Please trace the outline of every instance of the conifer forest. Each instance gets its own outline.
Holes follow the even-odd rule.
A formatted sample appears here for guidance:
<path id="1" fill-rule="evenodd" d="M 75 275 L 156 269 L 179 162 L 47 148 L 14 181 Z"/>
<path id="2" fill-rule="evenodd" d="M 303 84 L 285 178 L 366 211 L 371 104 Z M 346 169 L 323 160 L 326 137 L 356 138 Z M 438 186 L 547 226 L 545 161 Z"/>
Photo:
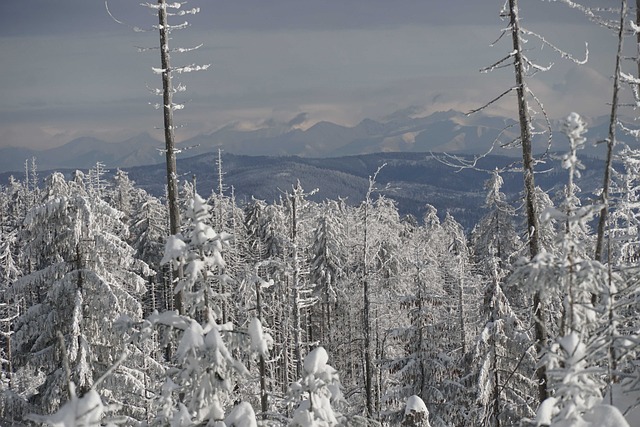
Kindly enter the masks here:
<path id="1" fill-rule="evenodd" d="M 170 67 L 169 31 L 182 29 L 178 18 L 198 11 L 162 1 L 144 4 L 159 15 L 161 67 L 153 70 L 161 78 L 167 176 L 166 194 L 159 198 L 138 187 L 123 170 L 109 176 L 101 162 L 88 171 L 39 173 L 36 161 L 26 163 L 25 174 L 0 185 L 0 425 L 228 427 L 277 426 L 489 426 L 620 427 L 640 425 L 635 408 L 640 402 L 640 266 L 640 152 L 633 120 L 640 102 L 637 60 L 626 61 L 622 43 L 635 43 L 640 31 L 634 6 L 620 0 L 611 9 L 591 8 L 566 0 L 557 7 L 573 7 L 619 39 L 611 94 L 611 114 L 602 186 L 595 195 L 580 190 L 581 150 L 590 142 L 586 122 L 578 113 L 568 113 L 552 139 L 562 141 L 540 156 L 532 152 L 532 140 L 551 138 L 542 104 L 528 85 L 541 68 L 525 44 L 542 43 L 558 54 L 558 60 L 582 61 L 521 26 L 517 0 L 507 0 L 501 10 L 505 56 L 482 71 L 505 73 L 506 91 L 477 111 L 508 98 L 520 130 L 513 144 L 519 154 L 514 168 L 523 173 L 522 193 L 516 201 L 504 195 L 502 169 L 486 173 L 484 215 L 471 229 L 462 228 L 452 212 L 439 212 L 429 205 L 423 218 L 403 216 L 376 177 L 385 164 L 371 174 L 363 202 L 355 205 L 343 200 L 311 201 L 314 190 L 294 183 L 275 200 L 238 201 L 227 182 L 221 154 L 215 166 L 218 178 L 215 188 L 201 188 L 195 180 L 179 180 L 176 171 L 173 112 L 183 108 L 171 98 L 183 90 L 171 78 L 209 66 Z M 548 192 L 536 187 L 535 178 L 545 159 L 555 156 L 563 183 Z M 473 168 L 473 163 L 449 156 L 450 167 Z"/>

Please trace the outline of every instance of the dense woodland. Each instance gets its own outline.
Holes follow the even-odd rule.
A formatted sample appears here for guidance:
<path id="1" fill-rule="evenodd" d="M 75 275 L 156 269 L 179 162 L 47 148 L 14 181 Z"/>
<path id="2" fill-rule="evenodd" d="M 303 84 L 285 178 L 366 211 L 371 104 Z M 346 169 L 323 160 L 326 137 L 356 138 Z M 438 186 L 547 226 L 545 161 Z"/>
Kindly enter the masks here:
<path id="1" fill-rule="evenodd" d="M 618 119 L 618 94 L 626 83 L 636 91 L 640 80 L 621 71 L 623 39 L 640 32 L 635 24 L 625 31 L 626 0 L 609 20 L 595 17 L 604 10 L 580 8 L 619 37 L 603 188 L 588 200 L 580 195 L 580 150 L 587 143 L 585 122 L 574 112 L 565 119 L 564 132 L 570 148 L 560 159 L 567 184 L 548 194 L 535 186 L 531 141 L 536 135 L 529 102 L 538 102 L 526 83 L 541 68 L 526 58 L 525 39 L 536 35 L 520 27 L 516 0 L 507 1 L 500 15 L 510 21 L 503 33 L 512 36 L 513 50 L 485 71 L 514 66 L 516 85 L 487 105 L 512 92 L 516 95 L 520 135 L 515 145 L 522 149 L 523 194 L 515 205 L 506 200 L 500 170 L 487 174 L 484 217 L 467 233 L 452 215 L 427 208 L 424 218 L 402 217 L 372 173 L 363 203 L 353 207 L 343 200 L 309 201 L 312 191 L 295 183 L 275 201 L 254 200 L 239 205 L 224 180 L 224 165 L 218 160 L 218 187 L 205 189 L 176 179 L 171 112 L 180 106 L 172 102 L 171 69 L 163 56 L 163 87 L 167 157 L 167 196 L 159 199 L 143 191 L 120 170 L 108 181 L 102 164 L 67 179 L 59 172 L 40 178 L 35 162 L 27 164 L 25 176 L 0 187 L 0 338 L 1 348 L 0 417 L 2 424 L 198 426 L 354 426 L 363 425 L 448 426 L 626 426 L 621 412 L 636 401 L 640 386 L 637 350 L 640 319 L 638 315 L 640 191 L 640 152 L 617 141 L 616 128 L 633 133 Z M 146 5 L 160 13 L 160 34 L 171 28 L 165 21 L 167 9 L 181 7 L 160 2 Z M 621 171 L 610 167 L 616 155 L 622 164 Z"/>
<path id="2" fill-rule="evenodd" d="M 400 218 L 394 204 L 378 192 L 373 175 L 366 200 L 357 207 L 340 201 L 310 202 L 306 191 L 295 185 L 274 204 L 258 200 L 240 207 L 224 184 L 222 164 L 219 185 L 205 200 L 188 181 L 180 187 L 181 234 L 169 236 L 166 204 L 136 187 L 122 171 L 108 183 L 101 165 L 67 180 L 58 172 L 48 176 L 42 189 L 35 165 L 29 165 L 27 176 L 2 187 L 0 256 L 2 280 L 2 418 L 21 421 L 28 413 L 54 413 L 66 402 L 99 393 L 108 419 L 130 425 L 214 425 L 214 420 L 230 422 L 228 416 L 252 416 L 267 425 L 399 425 L 408 399 L 417 394 L 428 407 L 430 425 L 517 425 L 524 419 L 534 420 L 539 403 L 535 378 L 536 360 L 532 327 L 532 298 L 535 291 L 543 290 L 549 339 L 542 355 L 561 416 L 587 410 L 611 389 L 637 396 L 638 265 L 638 153 L 627 153 L 624 172 L 614 178 L 615 207 L 607 241 L 608 265 L 593 260 L 595 236 L 591 225 L 595 207 L 581 205 L 572 179 L 579 161 L 571 152 L 565 158 L 567 187 L 556 195 L 536 194 L 541 213 L 541 255 L 528 262 L 522 216 L 503 198 L 501 176 L 496 172 L 486 181 L 486 214 L 468 236 L 450 214 L 440 221 L 434 208 L 423 218 Z M 328 354 L 329 365 L 316 352 Z"/>

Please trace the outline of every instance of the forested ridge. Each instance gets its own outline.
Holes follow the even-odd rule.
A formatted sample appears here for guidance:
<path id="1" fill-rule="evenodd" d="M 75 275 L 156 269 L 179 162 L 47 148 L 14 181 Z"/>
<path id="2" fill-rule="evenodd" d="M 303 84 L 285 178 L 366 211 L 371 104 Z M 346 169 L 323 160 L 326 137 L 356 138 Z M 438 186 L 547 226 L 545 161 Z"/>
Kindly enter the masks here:
<path id="1" fill-rule="evenodd" d="M 622 173 L 615 173 L 614 198 L 607 248 L 610 264 L 593 261 L 595 237 L 592 227 L 596 206 L 584 205 L 576 195 L 580 162 L 575 152 L 567 154 L 562 162 L 568 185 L 553 195 L 538 191 L 535 199 L 541 213 L 541 254 L 528 262 L 522 214 L 504 198 L 502 177 L 496 170 L 485 183 L 485 214 L 469 234 L 448 212 L 440 221 L 434 207 L 427 207 L 424 218 L 403 217 L 372 175 L 362 203 L 353 207 L 341 200 L 309 201 L 312 192 L 294 185 L 274 203 L 257 200 L 239 204 L 224 181 L 223 163 L 217 163 L 219 182 L 204 199 L 194 191 L 193 182 L 183 181 L 180 190 L 181 233 L 169 237 L 166 203 L 137 187 L 122 170 L 107 181 L 102 165 L 68 179 L 56 172 L 47 177 L 41 189 L 36 164 L 29 165 L 25 177 L 1 188 L 0 272 L 2 276 L 2 419 L 19 424 L 54 412 L 68 416 L 69 401 L 89 412 L 98 398 L 100 417 L 127 425 L 202 425 L 251 425 L 247 419 L 267 425 L 399 425 L 405 417 L 406 400 L 416 395 L 425 403 L 432 426 L 466 425 L 534 425 L 539 404 L 534 373 L 538 362 L 532 332 L 532 293 L 543 289 L 549 338 L 541 361 L 548 365 L 557 414 L 585 413 L 613 387 L 614 401 L 626 392 L 635 399 L 636 380 L 638 257 L 637 154 L 627 150 Z M 182 313 L 174 310 L 175 294 L 182 295 Z"/>

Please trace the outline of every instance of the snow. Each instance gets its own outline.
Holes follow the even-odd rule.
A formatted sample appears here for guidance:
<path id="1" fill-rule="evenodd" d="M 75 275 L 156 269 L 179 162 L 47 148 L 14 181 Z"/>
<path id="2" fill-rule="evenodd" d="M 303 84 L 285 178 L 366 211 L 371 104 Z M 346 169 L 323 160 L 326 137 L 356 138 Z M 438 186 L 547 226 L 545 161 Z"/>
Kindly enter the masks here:
<path id="1" fill-rule="evenodd" d="M 166 263 L 184 256 L 185 252 L 187 249 L 187 244 L 183 241 L 181 237 L 174 235 L 170 235 L 167 239 L 165 246 L 165 250 L 164 255 L 161 261 L 162 266 Z"/>
<path id="2" fill-rule="evenodd" d="M 627 421 L 618 408 L 610 405 L 602 404 L 595 405 L 582 415 L 571 419 L 565 419 L 555 422 L 552 421 L 558 400 L 554 397 L 549 397 L 539 406 L 533 425 L 538 426 L 565 427 L 629 427 L 631 426 Z"/>
<path id="3" fill-rule="evenodd" d="M 177 356 L 182 359 L 192 350 L 195 354 L 198 350 L 204 346 L 204 332 L 200 324 L 196 321 L 192 319 L 190 326 L 184 333 L 177 350 Z"/>
<path id="4" fill-rule="evenodd" d="M 616 407 L 608 405 L 595 405 L 589 412 L 584 415 L 584 419 L 586 422 L 585 426 L 596 427 L 630 427 L 622 414 Z"/>
<path id="5" fill-rule="evenodd" d="M 100 425 L 106 409 L 98 393 L 94 389 L 90 389 L 81 399 L 76 396 L 74 383 L 70 381 L 69 388 L 70 386 L 71 399 L 55 413 L 48 416 L 30 415 L 26 416 L 33 421 L 43 423 L 55 427 L 82 427 L 87 426 Z"/>
<path id="6" fill-rule="evenodd" d="M 225 424 L 229 427 L 257 427 L 257 423 L 255 413 L 252 407 L 249 403 L 245 402 L 240 402 L 233 410 L 225 420 Z"/>
<path id="7" fill-rule="evenodd" d="M 409 413 L 413 412 L 420 413 L 425 413 L 428 415 L 429 412 L 424 401 L 420 397 L 416 395 L 412 395 L 406 400 L 405 415 L 411 414 Z"/>
<path id="8" fill-rule="evenodd" d="M 306 356 L 304 360 L 304 371 L 308 374 L 315 374 L 323 371 L 328 361 L 328 355 L 326 351 L 323 347 L 317 347 Z"/>
<path id="9" fill-rule="evenodd" d="M 190 323 L 183 317 L 179 315 L 177 311 L 167 311 L 160 313 L 155 311 L 146 319 L 152 324 L 156 324 L 156 323 L 168 326 L 182 330 L 185 330 L 190 327 Z"/>
<path id="10" fill-rule="evenodd" d="M 332 404 L 342 401 L 339 378 L 334 368 L 327 364 L 328 355 L 324 347 L 318 347 L 312 351 L 305 357 L 303 366 L 305 373 L 299 381 L 292 383 L 289 389 L 289 395 L 295 400 L 302 398 L 293 415 L 290 426 L 309 427 L 325 427 L 337 425 L 340 413 L 334 411 Z"/>
<path id="11" fill-rule="evenodd" d="M 572 364 L 577 364 L 584 359 L 584 353 L 585 347 L 577 333 L 573 332 L 559 339 L 558 342 L 569 356 L 569 362 Z"/>
<path id="12" fill-rule="evenodd" d="M 269 334 L 264 334 L 263 331 L 262 325 L 259 319 L 253 318 L 250 322 L 248 330 L 251 340 L 251 350 L 263 356 L 267 357 L 269 347 L 271 347 L 273 343 L 273 340 Z"/>
<path id="13" fill-rule="evenodd" d="M 613 384 L 613 405 L 619 409 L 619 411 L 623 413 L 629 425 L 634 426 L 640 426 L 640 409 L 637 405 L 640 400 L 640 392 L 636 390 L 632 391 L 628 391 L 624 389 L 623 385 L 619 384 Z M 608 392 L 603 399 L 604 402 L 610 402 L 610 392 Z"/>
<path id="14" fill-rule="evenodd" d="M 549 397 L 541 403 L 537 411 L 536 417 L 532 423 L 536 426 L 541 426 L 550 425 L 553 415 L 557 400 L 555 397 Z"/>
<path id="15" fill-rule="evenodd" d="M 173 427 L 184 427 L 192 425 L 192 419 L 191 415 L 185 405 L 181 403 L 178 403 L 179 410 L 175 412 L 174 417 L 172 418 L 170 426 Z"/>

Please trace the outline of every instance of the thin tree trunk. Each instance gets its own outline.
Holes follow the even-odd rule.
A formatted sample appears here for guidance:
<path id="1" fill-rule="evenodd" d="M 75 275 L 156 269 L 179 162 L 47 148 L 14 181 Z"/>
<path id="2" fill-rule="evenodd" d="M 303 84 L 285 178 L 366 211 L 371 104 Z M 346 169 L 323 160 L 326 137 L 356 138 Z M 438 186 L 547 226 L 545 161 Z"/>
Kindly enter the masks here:
<path id="1" fill-rule="evenodd" d="M 296 362 L 296 378 L 300 378 L 302 374 L 301 327 L 301 317 L 299 295 L 299 276 L 300 270 L 298 257 L 297 238 L 297 196 L 294 192 L 291 197 L 292 207 L 292 223 L 291 228 L 293 269 L 292 287 L 293 301 L 294 347 Z"/>
<path id="2" fill-rule="evenodd" d="M 266 387 L 266 365 L 264 355 L 261 353 L 259 356 L 260 386 L 260 394 L 261 410 L 263 419 L 266 419 L 266 415 L 268 411 L 268 397 Z M 260 281 L 256 279 L 256 302 L 257 316 L 258 320 L 262 323 L 262 306 L 261 302 Z"/>
<path id="3" fill-rule="evenodd" d="M 534 162 L 532 152 L 531 120 L 526 97 L 525 66 L 521 42 L 517 0 L 509 0 L 510 23 L 511 27 L 514 53 L 514 63 L 517 94 L 523 158 L 523 169 L 525 192 L 525 204 L 527 219 L 530 256 L 532 260 L 539 252 L 539 226 L 535 203 Z M 546 325 L 540 291 L 536 291 L 533 298 L 534 306 L 534 326 L 537 354 L 541 354 L 547 338 Z M 548 397 L 546 367 L 542 365 L 535 371 L 538 383 L 538 396 L 541 403 Z"/>
<path id="4" fill-rule="evenodd" d="M 169 39 L 169 33 L 165 0 L 158 0 L 159 9 L 158 13 L 159 19 L 160 46 L 163 90 L 163 110 L 165 143 L 168 201 L 169 207 L 170 235 L 179 234 L 180 224 L 179 208 L 177 201 L 178 190 L 177 181 L 177 171 L 175 149 L 173 111 L 172 95 L 174 90 L 172 84 L 172 78 L 168 43 Z M 179 313 L 183 313 L 182 300 L 182 294 L 181 292 L 174 295 L 174 304 Z"/>
<path id="5" fill-rule="evenodd" d="M 458 280 L 458 302 L 459 318 L 460 336 L 462 347 L 462 354 L 466 354 L 467 350 L 466 345 L 466 328 L 464 308 L 464 290 L 463 265 L 464 261 L 462 257 L 463 255 L 463 250 L 461 249 L 457 255 L 460 257 L 459 262 L 460 266 L 459 271 L 460 276 Z"/>
<path id="6" fill-rule="evenodd" d="M 621 11 L 619 24 L 618 39 L 612 100 L 611 111 L 607 141 L 607 155 L 605 165 L 605 169 L 604 180 L 601 199 L 603 206 L 600 212 L 600 216 L 597 229 L 597 237 L 594 258 L 598 261 L 603 261 L 604 237 L 608 215 L 609 194 L 613 156 L 613 151 L 616 141 L 617 114 L 619 93 L 620 89 L 620 73 L 624 35 L 624 20 L 626 16 L 627 8 L 627 0 L 621 0 Z"/>
<path id="7" fill-rule="evenodd" d="M 363 321 L 364 355 L 365 394 L 367 415 L 372 416 L 374 411 L 373 404 L 372 375 L 371 347 L 370 324 L 370 296 L 368 270 L 368 229 L 368 212 L 369 198 L 366 198 L 364 208 L 364 257 L 363 261 L 364 265 L 363 296 Z"/>
<path id="8" fill-rule="evenodd" d="M 637 77 L 640 78 L 640 33 L 639 31 L 636 35 L 636 51 L 637 73 Z M 640 0 L 636 0 L 636 25 L 640 25 Z M 639 86 L 638 90 L 639 88 L 639 94 L 640 92 L 640 83 Z"/>
<path id="9" fill-rule="evenodd" d="M 217 167 L 218 171 L 218 233 L 222 232 L 224 227 L 224 210 L 223 201 L 224 193 L 222 163 L 221 149 L 218 149 Z M 227 308 L 227 299 L 225 295 L 226 291 L 225 287 L 224 278 L 226 272 L 224 267 L 218 267 L 218 280 L 221 297 L 222 324 L 226 324 L 228 319 Z"/>

